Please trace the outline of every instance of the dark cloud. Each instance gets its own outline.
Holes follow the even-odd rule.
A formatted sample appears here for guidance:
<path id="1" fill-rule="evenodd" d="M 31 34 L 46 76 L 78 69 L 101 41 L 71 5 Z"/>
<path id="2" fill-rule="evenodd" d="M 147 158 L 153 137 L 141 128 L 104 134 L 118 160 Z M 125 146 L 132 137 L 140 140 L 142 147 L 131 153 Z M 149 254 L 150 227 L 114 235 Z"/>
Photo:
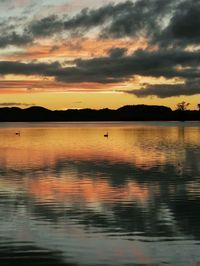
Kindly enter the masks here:
<path id="1" fill-rule="evenodd" d="M 147 38 L 150 45 L 155 44 L 159 44 L 161 47 L 166 46 L 186 46 L 192 44 L 199 44 L 200 40 L 200 2 L 195 0 L 170 0 L 166 1 L 160 0 L 139 0 L 135 2 L 127 1 L 116 4 L 109 4 L 97 9 L 89 10 L 91 9 L 85 9 L 75 16 L 64 21 L 63 20 L 65 31 L 77 31 L 83 33 L 94 27 L 99 27 L 99 35 L 104 38 L 144 37 Z"/>
<path id="2" fill-rule="evenodd" d="M 152 85 L 148 85 L 144 88 L 136 90 L 128 91 L 126 92 L 132 94 L 138 97 L 143 97 L 156 96 L 160 98 L 164 98 L 177 96 L 184 95 L 186 96 L 200 94 L 200 80 L 198 79 L 196 80 L 187 82 L 183 84 L 168 84 Z"/>
<path id="3" fill-rule="evenodd" d="M 200 51 L 193 51 L 193 52 L 178 50 L 163 50 L 151 52 L 142 50 L 139 50 L 130 55 L 125 54 L 126 49 L 115 48 L 109 51 L 109 55 L 105 57 L 102 57 L 85 60 L 79 59 L 74 61 L 74 67 L 64 67 L 57 62 L 51 63 L 28 63 L 5 61 L 0 62 L 0 74 L 3 75 L 9 74 L 22 75 L 37 75 L 53 77 L 58 81 L 61 81 L 67 83 L 81 83 L 85 82 L 108 83 L 115 83 L 127 81 L 135 75 L 154 77 L 177 78 L 181 78 L 184 84 L 145 85 L 142 89 L 130 91 L 127 93 L 131 93 L 139 97 L 156 96 L 162 98 L 183 95 L 192 95 L 200 93 L 200 80 L 199 75 L 200 55 Z"/>
<path id="4" fill-rule="evenodd" d="M 122 38 L 125 37 L 142 37 L 140 36 L 151 38 L 158 32 L 161 30 L 162 23 L 164 19 L 171 11 L 173 7 L 176 2 L 171 0 L 167 1 L 155 0 L 141 0 L 134 2 L 129 2 L 130 4 L 126 6 L 126 10 L 120 12 L 115 16 L 113 18 L 110 24 L 104 27 L 101 34 L 102 37 Z"/>
<path id="5" fill-rule="evenodd" d="M 108 54 L 111 56 L 109 57 L 117 58 L 115 57 L 120 57 L 124 56 L 127 51 L 127 49 L 126 48 L 122 48 L 117 47 L 109 49 Z"/>
<path id="6" fill-rule="evenodd" d="M 17 17 L 13 16 L 9 16 L 9 17 L 0 19 L 0 48 L 5 48 L 8 46 L 25 46 L 33 42 L 33 37 L 23 31 L 24 24 L 27 18 L 26 16 Z"/>
<path id="7" fill-rule="evenodd" d="M 30 44 L 33 40 L 31 36 L 25 34 L 21 35 L 15 32 L 11 32 L 11 33 L 3 35 L 0 36 L 0 48 L 4 48 L 11 45 L 14 46 L 22 46 Z"/>
<path id="8" fill-rule="evenodd" d="M 3 102 L 5 103 L 0 103 L 0 107 L 5 107 L 20 106 L 32 106 L 36 104 L 19 103 L 15 102 Z"/>
<path id="9" fill-rule="evenodd" d="M 50 77 L 54 77 L 56 81 L 68 83 L 74 83 L 93 82 L 105 84 L 110 83 L 116 83 L 128 81 L 136 75 L 152 77 L 156 78 L 163 77 L 167 79 L 174 78 L 180 78 L 183 84 L 146 85 L 140 90 L 135 90 L 131 92 L 139 97 L 144 97 L 152 95 L 160 97 L 167 97 L 181 95 L 189 95 L 199 93 L 199 88 L 200 50 L 196 50 L 192 51 L 186 48 L 190 45 L 199 45 L 200 41 L 200 1 L 192 0 L 139 0 L 137 1 L 126 1 L 118 3 L 111 3 L 96 9 L 85 9 L 73 16 L 62 16 L 52 15 L 38 20 L 34 19 L 23 29 L 20 31 L 15 28 L 12 23 L 6 28 L 0 25 L 4 29 L 0 37 L 0 47 L 3 48 L 9 45 L 23 46 L 29 44 L 38 38 L 45 37 L 52 37 L 54 34 L 61 33 L 63 39 L 65 31 L 68 35 L 75 33 L 87 34 L 91 30 L 95 29 L 95 33 L 102 38 L 145 37 L 149 45 L 146 50 L 138 50 L 131 54 L 128 48 L 114 47 L 108 51 L 107 56 L 85 59 L 78 59 L 73 61 L 70 67 L 66 67 L 58 62 L 50 63 L 28 63 L 4 61 L 0 62 L 0 75 L 11 74 L 22 75 L 38 75 Z M 50 53 L 58 48 L 57 43 L 49 51 Z M 151 45 L 155 45 L 153 50 Z"/>
<path id="10" fill-rule="evenodd" d="M 11 74 L 15 74 L 52 76 L 59 81 L 70 83 L 88 82 L 109 83 L 115 83 L 125 81 L 127 81 L 135 75 L 171 78 L 177 77 L 187 79 L 199 78 L 200 52 L 198 51 L 193 52 L 178 50 L 163 50 L 151 52 L 142 50 L 138 50 L 134 53 L 130 55 L 126 55 L 124 49 L 113 49 L 108 56 L 104 57 L 94 58 L 86 60 L 79 59 L 74 61 L 74 67 L 62 67 L 58 62 L 50 63 L 27 63 L 4 61 L 0 62 L 0 75 Z"/>
<path id="11" fill-rule="evenodd" d="M 89 10 L 91 9 L 83 9 L 80 13 L 64 22 L 64 26 L 66 30 L 73 30 L 79 28 L 85 28 L 85 30 L 88 30 L 88 28 L 97 27 L 95 26 L 100 26 L 105 23 L 105 22 L 110 21 L 122 13 L 124 13 L 133 8 L 134 5 L 132 1 L 125 1 L 125 2 L 117 4 L 109 4 L 99 8 L 100 9 Z"/>
<path id="12" fill-rule="evenodd" d="M 149 44 L 159 44 L 162 46 L 175 46 L 173 45 L 186 46 L 192 44 L 199 44 L 200 38 L 200 2 L 195 0 L 170 0 L 166 1 L 160 0 L 139 0 L 135 2 L 129 1 L 116 4 L 110 4 L 94 10 L 87 9 L 83 10 L 75 16 L 64 21 L 64 26 L 65 30 L 72 31 L 76 30 L 82 33 L 94 27 L 100 27 L 99 33 L 101 37 L 106 38 L 140 37 L 144 37 L 148 39 Z"/>
<path id="13" fill-rule="evenodd" d="M 28 25 L 24 24 L 21 35 L 16 31 L 13 36 L 11 29 L 1 35 L 2 43 L 2 47 L 6 46 L 6 40 L 9 39 L 8 44 L 16 45 L 16 46 L 25 44 L 31 42 L 36 38 L 47 37 L 51 37 L 55 34 L 63 34 L 64 31 L 68 34 L 74 34 L 78 33 L 83 35 L 88 33 L 92 29 L 96 28 L 96 32 L 101 38 L 106 38 L 142 37 L 146 38 L 150 46 L 153 44 L 157 44 L 161 47 L 186 46 L 192 44 L 198 45 L 200 40 L 200 2 L 196 0 L 170 0 L 166 1 L 160 0 L 140 0 L 136 1 L 126 1 L 118 3 L 111 3 L 96 9 L 84 9 L 75 15 L 73 16 L 65 16 L 51 15 L 38 20 L 36 19 L 32 20 Z M 22 22 L 18 22 L 22 27 Z"/>
<path id="14" fill-rule="evenodd" d="M 35 20 L 31 22 L 31 23 L 25 31 L 27 34 L 32 35 L 35 37 L 41 37 L 48 36 L 54 34 L 63 30 L 63 24 L 62 20 L 59 20 L 57 16 L 53 15 L 51 15 L 51 16 L 43 18 L 40 20 Z"/>
<path id="15" fill-rule="evenodd" d="M 58 62 L 50 63 L 24 63 L 17 61 L 1 61 L 0 64 L 0 74 L 3 75 L 9 74 L 22 75 L 41 75 L 46 76 L 44 75 L 51 76 L 52 76 L 54 72 L 56 73 L 59 68 L 60 70 L 60 65 Z"/>
<path id="16" fill-rule="evenodd" d="M 142 50 L 138 50 L 133 55 L 122 55 L 114 57 L 112 53 L 106 57 L 95 58 L 87 60 L 75 60 L 76 67 L 67 68 L 63 69 L 63 72 L 58 74 L 57 79 L 66 82 L 81 82 L 85 81 L 89 82 L 93 81 L 94 82 L 107 83 L 127 81 L 134 75 L 171 78 L 177 77 L 190 79 L 191 78 L 197 78 L 199 75 L 198 67 L 200 63 L 200 52 L 189 52 L 178 50 L 165 50 L 150 52 Z M 179 70 L 178 67 L 182 66 Z"/>
<path id="17" fill-rule="evenodd" d="M 120 16 L 121 13 L 125 13 L 129 10 L 132 10 L 134 6 L 133 2 L 129 1 L 124 1 L 126 2 L 115 4 L 109 4 L 104 6 L 97 9 L 84 9 L 74 16 L 66 18 L 62 17 L 58 17 L 57 15 L 52 15 L 43 18 L 39 20 L 34 20 L 27 26 L 25 31 L 29 34 L 36 37 L 47 36 L 52 35 L 56 33 L 60 33 L 64 30 L 69 32 L 73 32 L 78 31 L 83 33 L 94 27 L 101 26 L 105 23 L 113 20 L 116 16 Z"/>
<path id="18" fill-rule="evenodd" d="M 200 1 L 192 0 L 185 0 L 187 1 L 182 1 L 177 7 L 167 27 L 157 35 L 157 38 L 153 41 L 160 43 L 161 47 L 166 46 L 172 45 L 171 46 L 177 45 L 182 46 L 192 45 L 194 44 L 199 45 L 200 41 Z"/>
<path id="19" fill-rule="evenodd" d="M 25 31 L 31 35 L 37 37 L 53 35 L 54 33 L 61 33 L 64 29 L 66 32 L 84 34 L 95 27 L 99 27 L 99 36 L 106 38 L 110 37 L 118 38 L 127 36 L 132 37 L 142 35 L 150 36 L 160 30 L 160 26 L 165 17 L 170 13 L 173 7 L 177 5 L 177 1 L 171 0 L 166 1 L 158 0 L 139 0 L 135 2 L 131 1 L 126 1 L 118 3 L 111 3 L 103 6 L 97 9 L 84 9 L 74 16 L 66 18 L 53 15 L 38 20 L 34 20 L 27 26 Z"/>
<path id="20" fill-rule="evenodd" d="M 83 10 L 75 16 L 64 21 L 64 28 L 69 31 L 78 30 L 82 32 L 87 31 L 91 28 L 96 27 L 100 27 L 100 36 L 104 38 L 143 37 L 147 38 L 150 44 L 160 44 L 162 47 L 172 45 L 186 46 L 192 44 L 199 44 L 200 38 L 200 2 L 195 0 L 170 0 L 166 1 L 160 0 L 139 0 L 135 2 L 129 1 L 116 4 L 110 4 L 94 10 L 87 9 Z"/>

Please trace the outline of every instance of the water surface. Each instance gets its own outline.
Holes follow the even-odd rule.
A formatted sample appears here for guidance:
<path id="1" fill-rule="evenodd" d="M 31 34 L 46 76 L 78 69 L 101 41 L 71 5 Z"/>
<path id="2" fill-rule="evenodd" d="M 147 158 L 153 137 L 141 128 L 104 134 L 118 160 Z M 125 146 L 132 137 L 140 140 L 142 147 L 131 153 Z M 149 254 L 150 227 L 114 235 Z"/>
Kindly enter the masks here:
<path id="1" fill-rule="evenodd" d="M 155 123 L 150 123 L 0 123 L 0 265 L 47 265 L 51 266 L 80 265 L 200 265 L 200 234 L 199 217 L 200 195 L 200 122 L 183 123 L 179 122 Z M 109 132 L 109 138 L 104 137 L 105 132 Z M 14 134 L 20 129 L 20 136 Z"/>

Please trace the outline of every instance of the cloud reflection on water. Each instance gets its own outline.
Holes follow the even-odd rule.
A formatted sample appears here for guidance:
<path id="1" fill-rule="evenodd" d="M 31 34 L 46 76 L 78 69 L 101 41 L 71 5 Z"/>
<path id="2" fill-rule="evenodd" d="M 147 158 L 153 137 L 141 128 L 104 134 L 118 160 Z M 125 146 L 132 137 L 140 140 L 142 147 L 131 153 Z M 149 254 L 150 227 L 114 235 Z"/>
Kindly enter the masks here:
<path id="1" fill-rule="evenodd" d="M 97 258 L 101 260 L 102 256 L 98 256 L 98 237 L 101 236 L 105 244 L 100 248 L 109 262 L 117 260 L 106 252 L 107 245 L 114 244 L 113 239 L 122 241 L 116 243 L 110 254 L 121 256 L 119 262 L 123 262 L 126 257 L 129 262 L 133 260 L 137 263 L 156 262 L 159 258 L 153 258 L 147 243 L 151 242 L 161 254 L 169 241 L 175 242 L 180 240 L 199 239 L 200 233 L 198 224 L 199 186 L 200 163 L 198 159 L 200 154 L 199 143 L 200 130 L 196 127 L 161 127 L 135 125 L 131 126 L 117 126 L 109 128 L 109 139 L 103 139 L 103 133 L 107 131 L 107 127 L 91 127 L 31 128 L 22 128 L 20 138 L 15 137 L 12 129 L 5 128 L 0 130 L 0 134 L 4 136 L 4 140 L 0 140 L 1 155 L 0 160 L 0 195 L 1 201 L 0 212 L 6 223 L 1 222 L 1 228 L 16 240 L 32 242 L 51 249 L 55 247 L 52 241 L 55 241 L 66 257 L 67 252 L 65 247 L 69 249 L 74 242 L 74 254 L 79 251 L 83 256 L 85 240 L 87 253 L 90 246 L 90 237 L 93 244 L 91 260 Z M 195 257 L 198 254 L 194 242 L 193 246 Z M 125 252 L 125 248 L 130 251 L 134 241 L 133 252 Z M 163 257 L 167 258 L 167 252 Z"/>

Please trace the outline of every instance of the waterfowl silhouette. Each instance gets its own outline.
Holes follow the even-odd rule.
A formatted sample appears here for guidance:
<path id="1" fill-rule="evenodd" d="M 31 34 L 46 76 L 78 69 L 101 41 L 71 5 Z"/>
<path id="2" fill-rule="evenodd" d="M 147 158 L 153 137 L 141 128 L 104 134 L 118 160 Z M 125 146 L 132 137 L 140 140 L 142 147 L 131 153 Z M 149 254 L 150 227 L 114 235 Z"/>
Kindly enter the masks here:
<path id="1" fill-rule="evenodd" d="M 107 137 L 108 139 L 108 131 L 105 135 L 104 133 L 104 137 Z"/>
<path id="2" fill-rule="evenodd" d="M 20 136 L 20 131 L 17 131 L 15 134 L 19 136 Z"/>

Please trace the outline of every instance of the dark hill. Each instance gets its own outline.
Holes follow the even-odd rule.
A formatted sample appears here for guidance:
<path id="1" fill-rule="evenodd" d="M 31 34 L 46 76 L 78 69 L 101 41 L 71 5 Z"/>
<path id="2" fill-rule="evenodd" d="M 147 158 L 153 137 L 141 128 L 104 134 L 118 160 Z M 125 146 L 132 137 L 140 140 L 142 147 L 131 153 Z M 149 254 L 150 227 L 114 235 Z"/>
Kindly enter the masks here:
<path id="1" fill-rule="evenodd" d="M 137 111 L 150 112 L 148 111 L 155 112 L 170 112 L 172 111 L 171 108 L 163 106 L 151 105 L 128 105 L 121 107 L 116 110 L 121 111 Z"/>
<path id="2" fill-rule="evenodd" d="M 107 108 L 98 110 L 88 109 L 70 109 L 63 111 L 60 110 L 52 111 L 40 106 L 35 106 L 25 109 L 21 109 L 17 107 L 8 107 L 0 108 L 0 122 L 16 122 L 57 121 L 154 121 L 181 120 L 200 120 L 200 111 L 173 111 L 168 107 L 163 106 L 137 105 L 128 105 L 120 108 L 116 110 L 112 110 Z"/>
<path id="3" fill-rule="evenodd" d="M 32 112 L 30 111 L 37 112 L 42 112 L 51 111 L 46 108 L 39 106 L 33 106 L 25 109 L 24 110 L 28 111 Z"/>
<path id="4" fill-rule="evenodd" d="M 127 105 L 117 109 L 118 116 L 120 117 L 120 120 L 166 120 L 170 119 L 171 113 L 172 115 L 172 111 L 169 107 L 161 106 L 139 105 Z"/>

